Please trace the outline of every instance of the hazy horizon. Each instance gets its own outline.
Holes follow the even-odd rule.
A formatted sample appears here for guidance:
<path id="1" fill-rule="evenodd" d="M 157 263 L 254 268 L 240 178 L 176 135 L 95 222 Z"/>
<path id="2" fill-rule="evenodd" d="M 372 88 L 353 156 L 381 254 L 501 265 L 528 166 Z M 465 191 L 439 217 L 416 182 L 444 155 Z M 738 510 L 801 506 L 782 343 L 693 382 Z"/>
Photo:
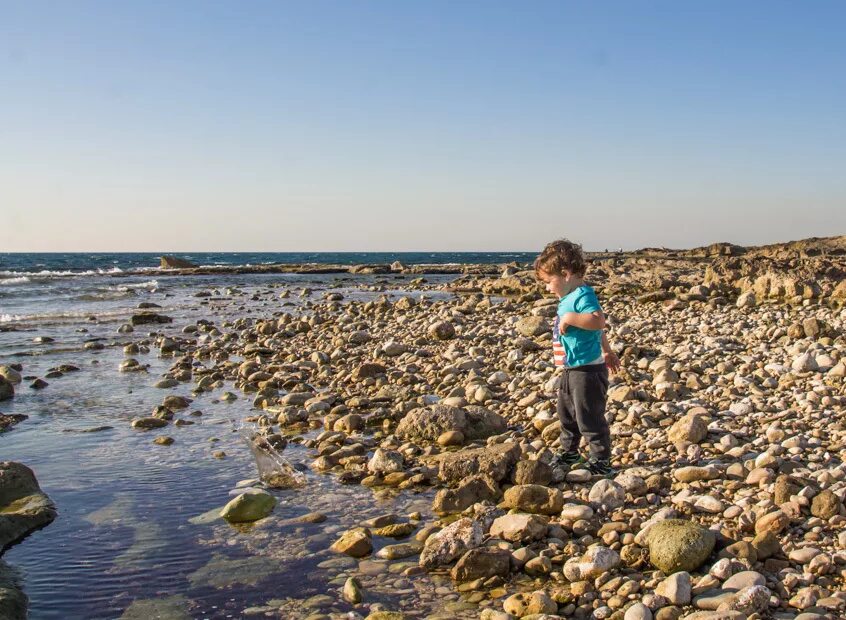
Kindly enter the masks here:
<path id="1" fill-rule="evenodd" d="M 720 242 L 757 245 L 846 233 L 846 44 L 840 26 L 846 17 L 844 3 L 616 2 L 597 4 L 540 1 L 529 5 L 500 2 L 355 3 L 320 0 L 307 3 L 143 2 L 5 2 L 0 37 L 0 252 L 145 252 L 165 254 L 200 252 L 535 252 L 551 239 L 567 236 L 591 251 L 661 247 L 682 249 Z"/>

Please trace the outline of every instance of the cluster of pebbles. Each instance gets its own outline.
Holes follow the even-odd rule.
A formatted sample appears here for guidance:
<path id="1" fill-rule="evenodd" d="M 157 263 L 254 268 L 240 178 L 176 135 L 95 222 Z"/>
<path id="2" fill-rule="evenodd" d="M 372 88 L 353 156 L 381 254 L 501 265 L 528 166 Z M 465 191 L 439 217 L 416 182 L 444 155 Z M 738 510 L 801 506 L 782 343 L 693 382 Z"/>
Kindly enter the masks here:
<path id="1" fill-rule="evenodd" d="M 440 288 L 457 294 L 437 298 L 419 292 L 439 289 L 420 280 L 410 283 L 404 297 L 349 301 L 340 293 L 283 289 L 282 298 L 298 294 L 306 298 L 297 311 L 227 321 L 201 320 L 165 337 L 162 332 L 128 346 L 120 371 L 144 371 L 136 356 L 153 350 L 175 359 L 160 388 L 190 385 L 195 392 L 220 392 L 220 399 L 251 398 L 256 449 L 278 453 L 295 443 L 311 451 L 311 468 L 344 484 L 368 486 L 378 497 L 434 492 L 429 511 L 364 519 L 326 545 L 343 567 L 358 561 L 364 575 L 347 577 L 323 595 L 328 605 L 342 601 L 348 606 L 343 613 L 299 610 L 309 619 L 360 617 L 376 620 L 422 617 L 412 601 L 389 608 L 369 600 L 366 567 L 387 562 L 399 590 L 425 577 L 453 607 L 428 618 L 655 620 L 830 619 L 846 617 L 846 311 L 836 294 L 839 284 L 784 286 L 784 276 L 751 276 L 739 287 L 689 277 L 711 268 L 701 263 L 649 293 L 630 294 L 621 283 L 646 265 L 626 259 L 619 274 L 611 261 L 591 268 L 609 323 L 609 338 L 622 360 L 622 371 L 610 381 L 607 416 L 612 428 L 614 477 L 602 480 L 583 469 L 568 471 L 550 466 L 562 432 L 554 410 L 559 371 L 553 366 L 549 340 L 557 300 L 542 296 L 530 273 L 508 266 L 500 276 L 468 275 Z M 263 485 L 247 482 L 222 515 L 232 522 L 257 521 L 274 511 L 272 479 Z M 139 431 L 191 423 L 190 398 L 170 395 L 152 413 L 131 422 Z M 138 323 L 165 323 L 167 318 L 148 311 Z M 318 522 L 326 517 L 317 513 L 303 517 Z"/>

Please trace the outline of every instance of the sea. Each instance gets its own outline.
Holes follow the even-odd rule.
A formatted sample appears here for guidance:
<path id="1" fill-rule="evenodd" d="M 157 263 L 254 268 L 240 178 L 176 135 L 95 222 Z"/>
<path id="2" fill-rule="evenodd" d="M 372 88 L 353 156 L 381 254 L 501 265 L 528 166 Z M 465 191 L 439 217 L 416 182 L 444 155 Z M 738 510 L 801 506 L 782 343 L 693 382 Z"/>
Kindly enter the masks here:
<path id="1" fill-rule="evenodd" d="M 256 466 L 239 425 L 256 412 L 249 397 L 226 385 L 238 398 L 224 401 L 220 392 L 192 394 L 190 382 L 167 390 L 153 387 L 174 361 L 151 353 L 134 356 L 149 369 L 141 373 L 118 373 L 125 345 L 147 337 L 151 330 L 179 336 L 183 327 L 208 318 L 221 325 L 238 318 L 302 312 L 309 300 L 318 300 L 328 292 L 341 292 L 345 301 L 407 295 L 413 275 L 219 273 L 206 275 L 175 275 L 159 269 L 159 253 L 57 254 L 0 254 L 0 365 L 20 364 L 24 378 L 12 400 L 0 402 L 0 413 L 28 415 L 25 421 L 0 434 L 0 460 L 20 461 L 33 469 L 42 488 L 57 505 L 58 518 L 5 552 L 3 559 L 30 600 L 31 620 L 170 618 L 304 617 L 315 611 L 348 614 L 357 610 L 339 596 L 344 580 L 357 563 L 327 551 L 338 533 L 372 516 L 419 511 L 430 519 L 431 492 L 387 497 L 362 486 L 338 484 L 336 477 L 312 472 L 310 451 L 292 442 L 284 456 L 307 476 L 306 487 L 275 492 L 278 502 L 272 517 L 254 527 L 234 528 L 215 516 L 239 481 L 256 477 Z M 420 253 L 173 253 L 200 266 L 251 266 L 281 263 L 384 264 L 398 260 L 405 264 L 529 263 L 532 253 Z M 459 603 L 459 595 L 433 594 L 439 584 L 424 576 L 407 579 L 379 560 L 369 564 L 368 602 L 407 612 L 411 619 L 442 611 L 444 605 Z M 148 415 L 170 393 L 192 398 L 193 425 L 144 433 L 130 428 L 131 419 Z M 174 318 L 173 324 L 140 327 L 132 334 L 117 331 L 142 306 Z M 430 297 L 451 295 L 436 288 L 456 275 L 425 275 Z M 324 524 L 296 523 L 295 518 L 316 510 L 328 516 Z M 156 434 L 167 434 L 176 441 L 168 447 L 151 443 Z M 478 608 L 464 613 L 451 608 L 451 618 L 478 618 Z M 29 387 L 52 372 L 44 389 Z M 55 373 L 63 365 L 75 366 L 78 371 Z"/>

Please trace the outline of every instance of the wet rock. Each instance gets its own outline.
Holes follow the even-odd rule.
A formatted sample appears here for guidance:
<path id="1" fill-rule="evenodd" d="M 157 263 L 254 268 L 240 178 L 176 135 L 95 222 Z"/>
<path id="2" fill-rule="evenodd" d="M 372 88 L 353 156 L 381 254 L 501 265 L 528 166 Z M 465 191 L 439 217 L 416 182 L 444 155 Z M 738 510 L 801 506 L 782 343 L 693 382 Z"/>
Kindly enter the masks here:
<path id="1" fill-rule="evenodd" d="M 51 500 L 41 491 L 33 471 L 21 463 L 3 460 L 0 464 L 0 552 L 4 551 L 7 547 L 23 538 L 33 531 L 45 526 L 55 519 L 57 512 Z"/>
<path id="2" fill-rule="evenodd" d="M 172 323 L 173 319 L 169 317 L 151 312 L 143 312 L 131 316 L 130 323 L 133 326 L 153 324 L 163 324 Z"/>
<path id="3" fill-rule="evenodd" d="M 0 377 L 0 401 L 10 400 L 14 397 L 15 391 L 13 385 L 5 377 Z"/>
<path id="4" fill-rule="evenodd" d="M 4 380 L 14 385 L 22 383 L 22 374 L 10 366 L 6 365 L 0 365 L 0 380 Z"/>
<path id="5" fill-rule="evenodd" d="M 354 577 L 348 577 L 343 588 L 343 597 L 346 602 L 353 604 L 357 604 L 363 601 L 363 593 L 360 582 Z"/>
<path id="6" fill-rule="evenodd" d="M 148 430 L 162 428 L 168 425 L 168 421 L 160 418 L 152 417 L 145 417 L 141 418 L 136 418 L 132 420 L 131 425 L 134 428 L 141 430 Z"/>
<path id="7" fill-rule="evenodd" d="M 341 553 L 358 558 L 363 557 L 371 553 L 373 548 L 371 533 L 367 528 L 355 528 L 343 533 L 330 548 L 333 552 Z"/>
<path id="8" fill-rule="evenodd" d="M 256 492 L 244 493 L 239 495 L 226 504 L 221 511 L 220 516 L 230 522 L 235 523 L 252 522 L 267 517 L 272 511 L 276 504 L 276 499 L 269 493 L 257 490 Z"/>

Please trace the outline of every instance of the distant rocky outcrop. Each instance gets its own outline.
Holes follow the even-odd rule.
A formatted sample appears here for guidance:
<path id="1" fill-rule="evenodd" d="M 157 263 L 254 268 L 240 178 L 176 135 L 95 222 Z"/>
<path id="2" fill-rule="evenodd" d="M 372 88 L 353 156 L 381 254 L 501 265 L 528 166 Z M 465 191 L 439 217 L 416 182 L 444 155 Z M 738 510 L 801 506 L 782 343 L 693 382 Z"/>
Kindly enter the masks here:
<path id="1" fill-rule="evenodd" d="M 187 260 L 171 256 L 162 256 L 160 259 L 160 269 L 188 269 L 197 267 L 198 266 Z"/>

